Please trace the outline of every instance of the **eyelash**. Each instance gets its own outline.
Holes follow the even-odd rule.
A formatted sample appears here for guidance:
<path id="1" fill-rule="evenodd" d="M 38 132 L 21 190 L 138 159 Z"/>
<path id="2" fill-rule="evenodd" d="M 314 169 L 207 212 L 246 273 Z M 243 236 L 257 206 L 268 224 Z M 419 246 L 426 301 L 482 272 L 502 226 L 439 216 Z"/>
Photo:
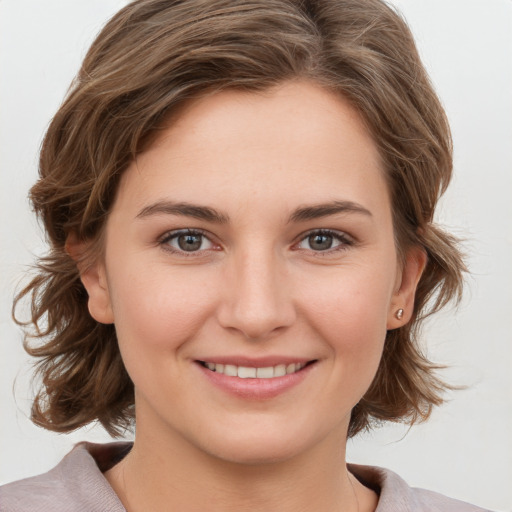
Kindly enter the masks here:
<path id="1" fill-rule="evenodd" d="M 175 254 L 186 257 L 192 257 L 196 256 L 206 250 L 206 249 L 195 251 L 187 251 L 178 249 L 171 246 L 170 243 L 173 240 L 177 240 L 181 236 L 198 236 L 202 237 L 207 240 L 210 244 L 215 245 L 210 238 L 211 235 L 204 231 L 199 229 L 191 229 L 182 229 L 168 232 L 159 240 L 158 244 L 165 250 Z"/>
<path id="2" fill-rule="evenodd" d="M 312 252 L 317 256 L 327 256 L 335 252 L 347 250 L 351 246 L 355 244 L 354 239 L 345 233 L 329 229 L 315 229 L 301 234 L 298 242 L 294 243 L 293 247 L 298 248 L 295 250 L 303 250 Z M 193 257 L 198 255 L 209 249 L 205 249 L 194 251 L 188 251 L 172 247 L 169 243 L 173 240 L 177 240 L 180 236 L 198 236 L 203 237 L 211 244 L 215 245 L 210 238 L 211 235 L 204 231 L 199 229 L 181 229 L 174 231 L 168 232 L 159 240 L 158 244 L 168 251 L 186 257 Z M 333 240 L 340 242 L 338 246 L 324 250 L 304 249 L 296 247 L 312 236 L 323 236 L 332 237 Z"/>
<path id="3" fill-rule="evenodd" d="M 296 246 L 313 236 L 325 236 L 332 237 L 333 240 L 339 242 L 339 245 L 325 250 L 303 249 L 297 249 L 300 250 L 305 250 L 313 252 L 317 256 L 322 257 L 331 255 L 337 252 L 346 250 L 355 244 L 355 240 L 346 233 L 329 229 L 315 229 L 301 235 L 300 240 L 293 246 Z"/>

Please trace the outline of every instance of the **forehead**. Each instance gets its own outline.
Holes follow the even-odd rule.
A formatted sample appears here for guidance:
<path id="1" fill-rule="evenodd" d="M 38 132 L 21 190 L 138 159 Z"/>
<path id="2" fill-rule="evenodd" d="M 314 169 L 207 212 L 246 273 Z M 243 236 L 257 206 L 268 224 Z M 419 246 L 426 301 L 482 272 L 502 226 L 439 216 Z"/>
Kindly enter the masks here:
<path id="1" fill-rule="evenodd" d="M 220 201 L 232 205 L 237 197 L 254 200 L 261 196 L 284 205 L 288 202 L 322 202 L 339 199 L 373 202 L 387 198 L 387 191 L 377 148 L 359 115 L 345 99 L 316 85 L 305 82 L 289 82 L 258 93 L 235 90 L 228 90 L 191 101 L 173 118 L 149 147 L 129 166 L 121 182 L 120 193 L 129 195 L 142 208 L 142 203 L 159 195 L 179 195 L 175 200 L 197 202 L 198 195 L 205 201 Z M 263 201 L 255 206 L 266 208 Z"/>
<path id="2" fill-rule="evenodd" d="M 304 149 L 310 150 L 314 144 L 319 150 L 333 142 L 338 145 L 349 138 L 352 144 L 364 145 L 368 157 L 374 158 L 374 164 L 379 165 L 379 156 L 370 134 L 358 113 L 342 95 L 337 94 L 311 82 L 297 80 L 282 83 L 272 88 L 256 92 L 230 89 L 207 95 L 184 104 L 164 125 L 164 129 L 151 146 L 155 148 L 164 145 L 183 145 L 183 150 L 189 143 L 210 148 L 218 144 L 219 150 L 232 146 L 256 147 L 256 142 L 265 143 L 265 152 L 284 144 L 295 144 L 302 139 Z M 295 151 L 300 151 L 300 147 L 295 145 Z"/>

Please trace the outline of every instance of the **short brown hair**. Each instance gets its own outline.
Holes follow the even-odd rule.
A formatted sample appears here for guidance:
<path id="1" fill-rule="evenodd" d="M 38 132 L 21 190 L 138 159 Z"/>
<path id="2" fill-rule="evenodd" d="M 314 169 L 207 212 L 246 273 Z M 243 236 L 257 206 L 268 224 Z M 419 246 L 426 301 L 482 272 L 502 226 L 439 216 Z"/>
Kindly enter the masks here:
<path id="1" fill-rule="evenodd" d="M 395 234 L 399 254 L 411 246 L 422 246 L 429 257 L 417 290 L 413 318 L 406 326 L 388 331 L 381 363 L 374 381 L 352 413 L 349 436 L 370 425 L 371 419 L 413 422 L 428 417 L 433 406 L 442 403 L 441 393 L 448 387 L 434 374 L 437 367 L 422 354 L 416 339 L 421 320 L 461 294 L 464 266 L 454 238 L 432 224 L 436 203 L 450 181 L 452 169 L 451 137 L 445 114 L 422 66 L 410 31 L 401 16 L 380 0 L 136 0 L 114 15 L 91 46 L 65 100 L 49 126 L 41 149 L 39 179 L 31 191 L 31 200 L 46 229 L 51 252 L 39 260 L 33 280 L 16 297 L 32 296 L 31 322 L 36 331 L 25 335 L 26 350 L 38 359 L 38 370 L 43 382 L 33 404 L 32 421 L 54 431 L 69 431 L 98 419 L 111 434 L 118 433 L 133 422 L 134 387 L 121 361 L 114 326 L 97 323 L 88 313 L 88 298 L 75 263 L 65 250 L 69 234 L 90 242 L 90 259 L 101 253 L 103 229 L 123 170 L 149 142 L 165 120 L 191 99 L 225 89 L 262 90 L 290 79 L 307 79 L 343 96 L 357 109 L 375 140 L 383 160 L 392 202 Z"/>

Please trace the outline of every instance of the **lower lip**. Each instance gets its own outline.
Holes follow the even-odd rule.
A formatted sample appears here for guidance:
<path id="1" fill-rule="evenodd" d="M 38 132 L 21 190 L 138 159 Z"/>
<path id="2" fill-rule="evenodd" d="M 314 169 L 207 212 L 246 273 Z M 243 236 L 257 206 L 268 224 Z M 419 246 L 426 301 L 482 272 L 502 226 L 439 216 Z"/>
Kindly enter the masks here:
<path id="1" fill-rule="evenodd" d="M 295 373 L 283 376 L 266 379 L 250 378 L 241 378 L 227 375 L 209 370 L 200 363 L 196 362 L 197 366 L 211 383 L 225 392 L 247 400 L 265 400 L 273 398 L 289 390 L 302 382 L 316 365 L 316 362 L 311 363 Z"/>

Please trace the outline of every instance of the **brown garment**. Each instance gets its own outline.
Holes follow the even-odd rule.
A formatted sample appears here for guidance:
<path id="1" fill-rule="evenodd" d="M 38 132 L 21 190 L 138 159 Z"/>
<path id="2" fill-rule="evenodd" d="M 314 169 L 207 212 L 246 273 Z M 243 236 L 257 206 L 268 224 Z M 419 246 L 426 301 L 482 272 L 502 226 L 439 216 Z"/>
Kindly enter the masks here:
<path id="1" fill-rule="evenodd" d="M 126 512 L 121 502 L 102 473 L 120 461 L 131 450 L 131 443 L 116 443 L 104 444 L 80 443 L 53 469 L 44 474 L 14 482 L 0 487 L 0 512 L 122 512 Z M 426 490 L 411 488 L 397 475 L 391 471 L 381 468 L 348 464 L 349 470 L 363 483 L 376 491 L 379 496 L 379 502 L 376 512 L 491 512 Z"/>

